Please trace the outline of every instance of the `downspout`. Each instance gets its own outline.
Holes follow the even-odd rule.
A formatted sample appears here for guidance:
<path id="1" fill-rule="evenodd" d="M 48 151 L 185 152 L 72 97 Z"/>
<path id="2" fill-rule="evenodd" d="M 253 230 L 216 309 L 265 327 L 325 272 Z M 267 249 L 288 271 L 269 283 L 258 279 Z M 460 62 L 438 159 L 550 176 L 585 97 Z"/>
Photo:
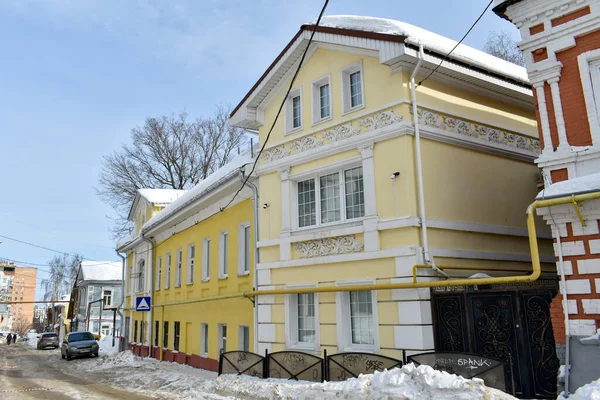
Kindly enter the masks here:
<path id="1" fill-rule="evenodd" d="M 411 96 L 415 141 L 415 152 L 417 171 L 418 200 L 419 212 L 419 216 L 421 227 L 421 232 L 423 248 L 423 254 L 425 263 L 429 265 L 439 274 L 449 279 L 448 275 L 437 267 L 434 260 L 430 255 L 427 231 L 427 225 L 424 200 L 422 165 L 420 143 L 420 135 L 418 115 L 416 95 L 415 77 L 424 59 L 423 45 L 419 45 L 418 61 L 410 77 L 411 91 Z"/>
<path id="2" fill-rule="evenodd" d="M 152 353 L 152 338 L 153 328 L 152 324 L 153 318 L 153 310 L 152 303 L 154 303 L 153 288 L 154 290 L 153 283 L 154 274 L 153 267 L 154 266 L 153 259 L 153 253 L 154 243 L 151 239 L 147 239 L 142 231 L 140 233 L 142 239 L 147 242 L 150 246 L 148 253 L 149 264 L 147 269 L 150 275 L 149 280 L 149 292 L 151 296 L 150 303 L 150 310 L 148 313 L 149 317 L 147 333 L 149 334 L 149 338 L 148 342 L 149 348 L 148 358 L 150 358 Z"/>
<path id="3" fill-rule="evenodd" d="M 564 262 L 560 235 L 560 231 L 557 226 L 557 240 L 558 256 L 560 268 L 560 275 L 564 293 L 562 293 L 563 297 L 562 303 L 563 307 L 565 330 L 565 336 L 566 340 L 565 347 L 565 358 L 564 375 L 565 383 L 564 388 L 565 398 L 570 395 L 569 387 L 570 367 L 570 332 L 567 293 L 566 279 L 564 267 Z"/>
<path id="4" fill-rule="evenodd" d="M 258 281 L 257 266 L 259 262 L 259 250 L 258 246 L 259 236 L 259 219 L 258 215 L 259 209 L 259 198 L 257 186 L 249 181 L 245 182 L 252 187 L 253 193 L 253 201 L 254 205 L 253 214 L 254 236 L 254 264 L 253 279 L 254 291 L 258 291 Z M 255 298 L 254 301 L 254 310 L 253 333 L 253 349 L 256 354 L 258 351 L 258 305 Z M 243 183 L 245 180 L 244 175 L 244 171 L 240 170 L 239 178 Z"/>
<path id="5" fill-rule="evenodd" d="M 120 327 L 121 337 L 124 337 L 123 333 L 124 325 L 124 314 L 122 310 L 122 307 L 124 303 L 125 293 L 125 279 L 126 261 L 126 257 L 116 250 L 117 255 L 122 258 L 122 281 L 121 288 L 122 286 L 121 298 L 121 302 L 117 307 L 117 311 L 119 315 L 120 321 Z M 116 323 L 113 327 L 113 340 L 112 345 L 114 348 L 115 344 Z M 123 347 L 121 341 L 120 342 L 120 347 Z"/>

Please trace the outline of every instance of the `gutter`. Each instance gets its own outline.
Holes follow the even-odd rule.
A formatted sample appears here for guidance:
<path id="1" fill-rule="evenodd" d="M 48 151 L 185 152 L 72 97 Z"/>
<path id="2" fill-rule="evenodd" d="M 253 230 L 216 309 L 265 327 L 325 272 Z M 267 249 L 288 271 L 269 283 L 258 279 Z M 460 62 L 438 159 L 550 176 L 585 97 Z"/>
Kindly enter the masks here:
<path id="1" fill-rule="evenodd" d="M 121 286 L 122 290 L 121 297 L 121 302 L 117 307 L 117 311 L 119 315 L 120 321 L 120 330 L 122 334 L 124 327 L 124 314 L 122 310 L 122 306 L 124 305 L 125 297 L 125 279 L 126 261 L 126 257 L 122 255 L 118 250 L 116 253 L 122 260 L 122 275 Z M 113 323 L 113 339 L 112 343 L 113 349 L 115 345 L 115 341 L 116 327 Z M 123 334 L 121 337 L 125 337 Z"/>

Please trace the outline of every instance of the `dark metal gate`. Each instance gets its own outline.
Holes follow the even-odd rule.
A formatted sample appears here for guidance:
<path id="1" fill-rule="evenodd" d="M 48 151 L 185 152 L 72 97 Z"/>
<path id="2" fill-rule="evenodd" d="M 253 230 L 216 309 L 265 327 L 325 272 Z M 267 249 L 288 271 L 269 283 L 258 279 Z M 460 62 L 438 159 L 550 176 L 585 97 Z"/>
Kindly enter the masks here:
<path id="1" fill-rule="evenodd" d="M 520 291 L 509 291 L 503 290 L 480 290 L 472 291 L 468 288 L 461 292 L 452 292 L 434 291 L 432 298 L 433 302 L 435 341 L 436 351 L 468 352 L 500 360 L 506 363 L 505 372 L 507 392 L 523 398 L 556 398 L 556 376 L 559 365 L 555 349 L 554 336 L 550 319 L 549 305 L 556 293 L 554 289 L 547 289 Z"/>

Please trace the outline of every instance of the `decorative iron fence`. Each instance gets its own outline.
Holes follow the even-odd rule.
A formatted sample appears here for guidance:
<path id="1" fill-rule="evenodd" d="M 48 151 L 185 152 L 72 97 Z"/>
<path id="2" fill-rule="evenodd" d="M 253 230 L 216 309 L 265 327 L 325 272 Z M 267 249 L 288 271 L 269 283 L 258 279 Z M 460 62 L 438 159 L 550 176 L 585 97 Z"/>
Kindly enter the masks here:
<path id="1" fill-rule="evenodd" d="M 322 382 L 324 379 L 324 359 L 310 354 L 294 351 L 284 351 L 266 354 L 268 377 L 293 380 L 303 380 L 317 382 Z"/>
<path id="2" fill-rule="evenodd" d="M 255 376 L 256 377 L 263 378 L 267 377 L 265 373 L 265 369 L 266 365 L 264 357 L 254 353 L 243 351 L 231 351 L 229 352 L 221 353 L 219 359 L 219 365 L 218 374 L 231 374 Z"/>

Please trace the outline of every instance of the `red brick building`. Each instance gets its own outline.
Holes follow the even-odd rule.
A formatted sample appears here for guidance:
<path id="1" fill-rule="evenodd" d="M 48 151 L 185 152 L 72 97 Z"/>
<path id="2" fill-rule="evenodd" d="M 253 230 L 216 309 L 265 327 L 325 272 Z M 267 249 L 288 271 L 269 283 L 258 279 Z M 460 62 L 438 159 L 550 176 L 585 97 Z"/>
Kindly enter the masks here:
<path id="1" fill-rule="evenodd" d="M 494 10 L 498 15 L 511 21 L 520 29 L 522 40 L 518 45 L 523 52 L 530 80 L 534 87 L 539 134 L 543 148 L 542 154 L 536 161 L 543 172 L 545 185 L 536 200 L 553 200 L 564 203 L 539 208 L 538 212 L 552 228 L 558 273 L 563 281 L 560 292 L 551 304 L 551 318 L 560 361 L 565 367 L 564 387 L 567 392 L 573 392 L 582 385 L 598 378 L 600 374 L 598 363 L 600 354 L 600 251 L 600 0 L 496 0 Z"/>

